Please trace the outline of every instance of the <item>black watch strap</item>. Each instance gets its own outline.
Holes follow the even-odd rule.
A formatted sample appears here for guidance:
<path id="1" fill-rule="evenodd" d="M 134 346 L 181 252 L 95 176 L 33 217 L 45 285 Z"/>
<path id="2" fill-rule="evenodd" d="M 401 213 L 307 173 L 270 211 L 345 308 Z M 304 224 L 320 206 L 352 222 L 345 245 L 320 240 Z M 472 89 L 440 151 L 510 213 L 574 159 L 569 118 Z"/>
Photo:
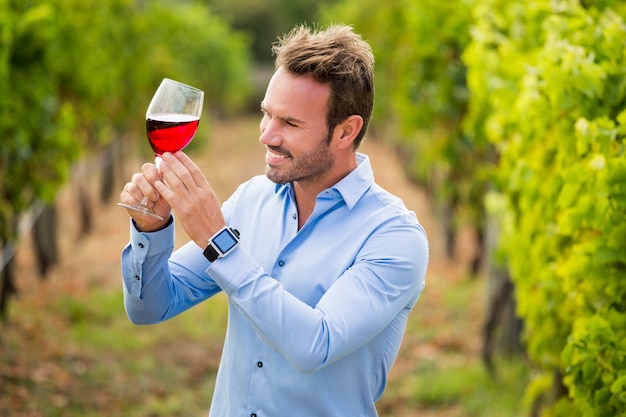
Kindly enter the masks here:
<path id="1" fill-rule="evenodd" d="M 211 262 L 213 262 L 218 259 L 219 255 L 217 251 L 212 245 L 208 245 L 205 249 L 203 253 L 206 258 Z"/>

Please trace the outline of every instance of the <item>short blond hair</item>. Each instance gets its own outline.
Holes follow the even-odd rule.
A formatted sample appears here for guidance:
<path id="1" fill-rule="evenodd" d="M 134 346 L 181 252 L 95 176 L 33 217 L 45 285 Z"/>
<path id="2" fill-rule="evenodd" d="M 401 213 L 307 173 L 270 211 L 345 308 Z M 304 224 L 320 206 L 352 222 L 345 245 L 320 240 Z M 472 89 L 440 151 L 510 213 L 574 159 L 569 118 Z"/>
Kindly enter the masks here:
<path id="1" fill-rule="evenodd" d="M 331 93 L 328 105 L 327 122 L 330 134 L 337 125 L 352 115 L 360 115 L 365 123 L 355 139 L 355 147 L 358 147 L 366 132 L 373 109 L 374 91 L 374 58 L 370 45 L 348 25 L 332 25 L 324 30 L 314 29 L 302 24 L 280 38 L 272 47 L 275 58 L 275 65 L 277 69 L 281 67 L 296 75 L 310 75 L 318 82 L 330 85 Z"/>

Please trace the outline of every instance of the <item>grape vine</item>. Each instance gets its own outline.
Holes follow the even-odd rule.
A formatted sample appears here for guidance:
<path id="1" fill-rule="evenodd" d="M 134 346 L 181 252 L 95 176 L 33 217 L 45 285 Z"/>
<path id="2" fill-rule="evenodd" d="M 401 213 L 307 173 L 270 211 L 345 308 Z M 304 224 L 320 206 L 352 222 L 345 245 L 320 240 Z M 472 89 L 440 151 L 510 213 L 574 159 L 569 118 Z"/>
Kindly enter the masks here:
<path id="1" fill-rule="evenodd" d="M 0 0 L 0 138 L 0 245 L 3 249 L 2 266 L 7 264 L 8 250 L 18 239 L 17 221 L 35 202 L 52 203 L 59 188 L 66 182 L 73 164 L 97 154 L 128 132 L 136 132 L 137 142 L 145 145 L 143 121 L 145 106 L 163 77 L 175 78 L 198 86 L 207 92 L 207 112 L 230 113 L 242 105 L 248 91 L 249 45 L 247 38 L 233 30 L 199 1 L 173 2 L 154 0 L 105 0 L 94 2 L 79 0 Z M 0 283 L 0 317 L 7 293 L 13 287 L 7 278 Z"/>

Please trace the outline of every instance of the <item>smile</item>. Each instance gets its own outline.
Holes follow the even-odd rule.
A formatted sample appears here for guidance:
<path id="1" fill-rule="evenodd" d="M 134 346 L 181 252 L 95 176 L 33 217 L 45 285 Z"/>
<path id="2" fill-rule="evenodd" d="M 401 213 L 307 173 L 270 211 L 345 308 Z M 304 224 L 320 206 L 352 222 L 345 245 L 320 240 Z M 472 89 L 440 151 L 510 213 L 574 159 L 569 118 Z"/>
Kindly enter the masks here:
<path id="1" fill-rule="evenodd" d="M 269 150 L 268 149 L 266 156 L 266 162 L 270 165 L 276 164 L 289 158 L 289 156 L 288 155 L 284 155 L 278 154 Z"/>
<path id="2" fill-rule="evenodd" d="M 268 157 L 274 158 L 277 159 L 285 159 L 289 157 L 287 155 L 283 155 L 277 154 L 273 152 L 269 151 L 267 151 Z"/>

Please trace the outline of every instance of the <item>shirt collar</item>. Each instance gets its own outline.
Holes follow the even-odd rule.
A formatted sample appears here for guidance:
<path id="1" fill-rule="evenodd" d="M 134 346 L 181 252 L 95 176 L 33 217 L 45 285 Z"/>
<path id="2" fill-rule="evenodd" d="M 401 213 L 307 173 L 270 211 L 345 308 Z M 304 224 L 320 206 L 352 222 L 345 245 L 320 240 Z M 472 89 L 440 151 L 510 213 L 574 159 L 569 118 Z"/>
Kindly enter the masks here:
<path id="1" fill-rule="evenodd" d="M 372 185 L 374 181 L 374 176 L 369 157 L 367 155 L 357 152 L 357 167 L 327 191 L 338 193 L 345 202 L 348 208 L 351 209 Z M 284 192 L 291 192 L 293 185 L 291 182 L 286 184 L 277 184 L 275 190 L 277 194 Z"/>

